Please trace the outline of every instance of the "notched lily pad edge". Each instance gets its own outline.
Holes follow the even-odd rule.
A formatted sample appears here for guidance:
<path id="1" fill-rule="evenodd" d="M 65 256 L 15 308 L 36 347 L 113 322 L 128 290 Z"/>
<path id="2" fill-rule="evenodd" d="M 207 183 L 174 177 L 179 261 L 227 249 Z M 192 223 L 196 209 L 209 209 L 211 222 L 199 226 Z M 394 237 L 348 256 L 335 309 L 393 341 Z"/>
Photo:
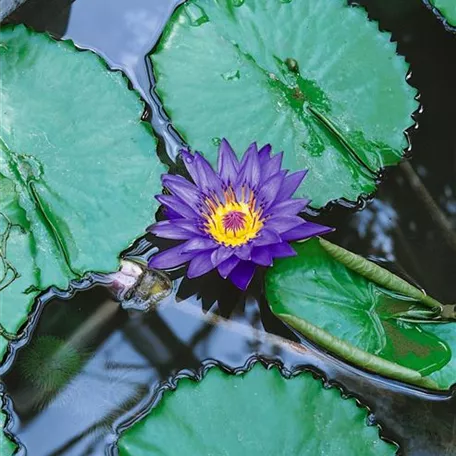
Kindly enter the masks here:
<path id="1" fill-rule="evenodd" d="M 180 380 L 190 380 L 195 382 L 199 382 L 203 381 L 208 372 L 213 368 L 218 369 L 226 374 L 235 376 L 248 373 L 255 365 L 259 363 L 267 370 L 277 369 L 284 379 L 289 379 L 304 374 L 311 375 L 315 381 L 321 380 L 321 387 L 324 389 L 336 388 L 340 392 L 341 400 L 354 400 L 356 406 L 366 410 L 366 426 L 376 426 L 381 440 L 396 447 L 396 454 L 399 454 L 400 448 L 399 444 L 391 438 L 385 435 L 385 429 L 383 425 L 375 419 L 371 420 L 367 423 L 367 418 L 373 415 L 371 408 L 360 399 L 356 394 L 349 391 L 341 384 L 335 380 L 327 380 L 323 372 L 312 366 L 306 365 L 302 365 L 291 371 L 286 368 L 282 363 L 274 360 L 270 360 L 262 356 L 254 355 L 246 361 L 244 365 L 233 369 L 213 359 L 204 360 L 196 371 L 190 372 L 186 368 L 177 373 L 169 380 L 165 383 L 160 385 L 154 390 L 150 396 L 145 398 L 141 407 L 141 411 L 134 410 L 135 414 L 124 422 L 117 425 L 115 429 L 117 436 L 116 440 L 108 447 L 111 452 L 118 447 L 118 442 L 124 433 L 134 425 L 142 420 L 155 408 L 165 395 L 174 392 L 179 385 Z"/>
<path id="2" fill-rule="evenodd" d="M 77 292 L 88 290 L 98 285 L 104 284 L 96 276 L 97 273 L 90 272 L 80 279 L 71 280 L 67 289 L 63 290 L 53 286 L 39 293 L 34 299 L 31 311 L 28 314 L 26 319 L 19 329 L 16 339 L 9 341 L 5 352 L 2 359 L 0 359 L 0 378 L 6 374 L 11 367 L 16 358 L 17 350 L 28 344 L 33 334 L 40 317 L 47 303 L 56 298 L 63 300 L 69 300 L 74 297 Z"/>
<path id="3" fill-rule="evenodd" d="M 92 273 L 88 273 L 82 280 L 74 280 L 70 281 L 68 290 L 61 290 L 55 287 L 51 287 L 45 291 L 42 292 L 35 298 L 32 309 L 29 313 L 26 320 L 19 330 L 20 338 L 13 341 L 8 341 L 8 345 L 3 358 L 0 363 L 0 378 L 4 376 L 12 366 L 16 358 L 18 350 L 29 343 L 46 304 L 55 298 L 63 300 L 68 300 L 75 296 L 76 293 L 83 290 L 87 290 L 102 283 L 95 278 Z M 1 410 L 6 417 L 5 424 L 1 432 L 18 447 L 13 454 L 21 453 L 25 447 L 14 435 L 11 429 L 14 420 L 12 400 L 6 392 L 0 396 Z"/>
<path id="4" fill-rule="evenodd" d="M 3 426 L 0 430 L 1 435 L 0 438 L 5 438 L 8 440 L 16 447 L 12 454 L 16 454 L 24 452 L 25 453 L 26 449 L 22 442 L 16 438 L 12 431 L 13 423 L 13 416 L 11 411 L 13 408 L 13 404 L 11 398 L 3 392 L 0 396 L 1 411 L 3 412 L 5 418 Z"/>
<path id="5" fill-rule="evenodd" d="M 425 5 L 438 19 L 443 25 L 445 29 L 449 32 L 456 34 L 456 22 L 455 24 L 451 24 L 442 11 L 431 3 L 431 0 L 422 0 Z"/>
<path id="6" fill-rule="evenodd" d="M 111 68 L 103 57 L 95 49 L 85 48 L 81 46 L 71 39 L 64 39 L 58 38 L 46 31 L 37 31 L 32 27 L 22 24 L 5 23 L 0 25 L 0 29 L 13 31 L 17 28 L 22 28 L 29 32 L 44 36 L 47 40 L 53 43 L 61 43 L 70 49 L 79 52 L 87 52 L 93 54 L 104 69 L 112 73 L 118 73 L 121 79 L 123 79 L 127 89 L 135 94 L 139 103 L 144 108 L 138 124 L 144 126 L 156 141 L 156 154 L 160 162 L 165 166 L 169 167 L 170 163 L 161 156 L 163 155 L 158 153 L 159 143 L 161 138 L 153 128 L 150 121 L 146 120 L 150 114 L 150 108 L 147 103 L 141 96 L 123 70 L 119 68 Z M 43 290 L 34 290 L 40 292 L 34 299 L 34 304 L 26 319 L 19 329 L 20 339 L 29 337 L 25 334 L 30 330 L 32 320 L 39 317 L 35 314 L 39 306 L 37 303 L 41 297 L 49 293 L 56 295 L 65 291 L 53 287 Z M 79 282 L 84 282 L 89 275 L 96 273 L 108 273 L 116 271 L 88 271 L 74 279 L 69 281 L 67 290 L 70 294 L 68 299 L 73 296 L 76 291 L 85 288 L 78 286 Z M 128 244 L 118 255 L 119 264 L 117 270 L 120 270 L 120 261 L 124 254 L 132 248 L 137 240 L 144 234 L 139 232 L 136 238 L 128 240 Z M 8 340 L 8 347 L 0 363 L 0 369 L 9 358 L 11 350 L 10 347 L 11 342 Z M 71 265 L 68 265 L 71 271 Z"/>
<path id="7" fill-rule="evenodd" d="M 419 128 L 418 116 L 423 112 L 424 107 L 420 101 L 421 95 L 417 88 L 410 83 L 412 76 L 412 72 L 409 62 L 407 62 L 405 55 L 397 54 L 400 58 L 404 59 L 408 69 L 405 79 L 408 85 L 416 91 L 415 99 L 418 103 L 417 108 L 410 116 L 412 122 L 410 126 L 403 131 L 407 143 L 406 147 L 402 150 L 402 156 L 400 160 L 396 165 L 386 166 L 380 169 L 376 173 L 376 177 L 374 184 L 376 188 L 372 193 L 368 194 L 363 193 L 359 195 L 356 202 L 343 197 L 330 201 L 324 206 L 320 208 L 312 208 L 311 203 L 306 207 L 302 213 L 311 216 L 318 216 L 329 212 L 334 208 L 344 208 L 349 210 L 360 211 L 364 209 L 374 198 L 378 190 L 379 185 L 384 181 L 389 169 L 399 166 L 401 162 L 412 158 L 412 143 L 411 138 L 412 132 Z M 151 82 L 151 90 L 153 94 L 153 98 L 159 105 L 159 109 L 163 118 L 166 122 L 166 126 L 173 136 L 181 142 L 183 149 L 193 150 L 185 137 L 185 135 L 177 130 L 163 103 L 162 98 L 157 88 L 157 74 L 152 61 L 152 56 L 160 47 L 163 40 L 171 33 L 171 29 L 166 25 L 155 44 L 145 57 L 149 59 L 152 68 L 153 78 Z M 396 45 L 396 53 L 397 49 L 398 41 L 392 39 L 392 35 L 390 31 L 381 29 L 378 21 L 370 17 L 367 10 L 362 5 L 351 5 L 347 3 L 347 8 L 361 8 L 365 11 L 367 20 L 377 26 L 378 33 L 389 35 L 391 43 Z M 171 17 L 176 13 L 178 9 L 183 8 L 187 2 L 184 0 L 176 8 L 173 12 Z M 175 157 L 167 156 L 175 163 L 180 155 Z M 198 151 L 204 155 L 205 151 Z M 252 143 L 256 139 L 252 138 Z M 422 0 L 427 2 L 430 0 Z"/>

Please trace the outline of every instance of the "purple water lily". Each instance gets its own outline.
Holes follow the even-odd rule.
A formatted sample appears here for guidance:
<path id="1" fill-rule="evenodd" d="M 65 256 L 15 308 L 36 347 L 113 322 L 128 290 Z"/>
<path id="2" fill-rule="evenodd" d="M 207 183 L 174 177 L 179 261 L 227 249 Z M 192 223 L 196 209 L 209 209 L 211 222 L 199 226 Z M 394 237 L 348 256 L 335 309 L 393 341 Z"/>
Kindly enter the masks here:
<path id="1" fill-rule="evenodd" d="M 193 155 L 187 151 L 182 151 L 183 161 L 194 183 L 181 176 L 167 174 L 162 176 L 163 185 L 172 194 L 157 196 L 158 201 L 165 207 L 168 220 L 154 224 L 147 229 L 159 237 L 184 241 L 179 245 L 159 253 L 148 262 L 151 268 L 164 269 L 176 267 L 189 262 L 187 277 L 192 278 L 200 276 L 215 268 L 224 279 L 228 278 L 239 288 L 244 290 L 248 287 L 257 266 L 271 266 L 274 259 L 297 254 L 288 242 L 305 239 L 330 232 L 332 228 L 306 221 L 297 215 L 310 201 L 306 199 L 291 199 L 294 193 L 306 175 L 306 170 L 287 175 L 288 171 L 281 169 L 282 153 L 271 156 L 271 146 L 267 145 L 258 150 L 255 143 L 249 146 L 240 163 L 226 139 L 220 143 L 217 174 L 204 157 L 197 152 Z"/>

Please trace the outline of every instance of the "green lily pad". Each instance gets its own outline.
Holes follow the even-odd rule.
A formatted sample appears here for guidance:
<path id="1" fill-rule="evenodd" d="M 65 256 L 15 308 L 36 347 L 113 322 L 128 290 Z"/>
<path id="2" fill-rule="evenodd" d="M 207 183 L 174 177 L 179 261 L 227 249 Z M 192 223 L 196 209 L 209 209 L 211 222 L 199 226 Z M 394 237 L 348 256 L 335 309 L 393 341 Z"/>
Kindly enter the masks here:
<path id="1" fill-rule="evenodd" d="M 431 379 L 443 388 L 448 388 L 456 383 L 456 325 L 453 323 L 434 325 L 430 324 L 422 327 L 428 332 L 445 341 L 450 350 L 452 356 L 449 362 L 440 369 L 432 373 L 429 377 Z"/>
<path id="2" fill-rule="evenodd" d="M 0 140 L 0 260 L 0 322 L 7 331 L 14 334 L 24 322 L 36 295 L 51 286 L 67 289 L 70 280 L 79 278 L 89 271 L 109 272 L 119 269 L 118 255 L 141 233 L 154 217 L 153 195 L 161 190 L 160 175 L 164 169 L 155 154 L 156 142 L 149 125 L 141 120 L 144 106 L 137 94 L 128 89 L 127 82 L 120 72 L 109 71 L 103 62 L 94 53 L 78 51 L 71 42 L 57 42 L 46 35 L 33 32 L 21 26 L 0 29 L 0 66 L 2 70 Z M 3 340 L 0 347 L 2 354 L 7 343 Z"/>
<path id="3" fill-rule="evenodd" d="M 437 325 L 430 331 L 430 325 L 421 325 L 402 321 L 396 317 L 412 309 L 419 309 L 419 303 L 411 298 L 390 292 L 343 265 L 326 252 L 317 238 L 306 242 L 293 245 L 299 255 L 278 261 L 266 276 L 266 295 L 273 312 L 293 326 L 307 335 L 315 333 L 318 343 L 329 344 L 326 348 L 334 347 L 336 353 L 355 362 L 360 358 L 351 357 L 350 348 L 374 355 L 380 359 L 371 358 L 362 355 L 367 365 L 362 366 L 375 371 L 383 368 L 381 360 L 390 361 L 380 373 L 394 375 L 401 379 L 419 382 L 420 376 L 424 378 L 448 365 L 452 357 L 446 334 L 443 330 L 447 325 Z M 439 388 L 447 388 L 454 382 L 455 376 L 448 375 L 444 377 L 431 376 Z M 449 325 L 455 330 L 455 326 Z"/>
<path id="4" fill-rule="evenodd" d="M 16 445 L 10 440 L 8 438 L 4 433 L 3 430 L 5 423 L 6 417 L 4 413 L 0 411 L 0 454 L 3 456 L 12 456 L 16 448 Z"/>
<path id="5" fill-rule="evenodd" d="M 456 2 L 453 0 L 430 0 L 431 5 L 435 7 L 442 15 L 448 22 L 451 25 L 456 27 Z"/>
<path id="6" fill-rule="evenodd" d="M 188 379 L 180 380 L 176 392 L 167 393 L 150 414 L 123 434 L 118 443 L 120 456 L 165 455 L 174 456 L 180 454 L 204 455 L 208 454 L 232 456 L 242 455 L 257 456 L 279 455 L 314 456 L 333 455 L 344 456 L 395 455 L 396 447 L 379 439 L 378 428 L 366 426 L 366 411 L 356 406 L 354 400 L 342 400 L 338 390 L 322 388 L 321 382 L 314 380 L 310 374 L 302 374 L 287 381 L 276 369 L 268 370 L 257 363 L 250 372 L 239 376 L 231 376 L 213 367 L 202 381 L 197 383 Z"/>
<path id="7" fill-rule="evenodd" d="M 407 144 L 403 131 L 412 125 L 411 115 L 419 107 L 415 97 L 417 92 L 405 82 L 408 66 L 403 58 L 398 56 L 390 34 L 378 30 L 377 24 L 368 20 L 366 12 L 361 8 L 347 6 L 345 0 L 281 0 L 196 0 L 187 2 L 174 13 L 158 46 L 151 56 L 157 81 L 156 89 L 176 129 L 190 146 L 205 153 L 208 159 L 215 164 L 217 144 L 225 136 L 239 154 L 252 142 L 271 143 L 276 152 L 285 151 L 284 167 L 294 171 L 306 168 L 311 170 L 297 195 L 311 197 L 313 207 L 320 208 L 330 201 L 342 198 L 352 201 L 375 190 L 376 174 L 382 167 L 398 163 Z"/>

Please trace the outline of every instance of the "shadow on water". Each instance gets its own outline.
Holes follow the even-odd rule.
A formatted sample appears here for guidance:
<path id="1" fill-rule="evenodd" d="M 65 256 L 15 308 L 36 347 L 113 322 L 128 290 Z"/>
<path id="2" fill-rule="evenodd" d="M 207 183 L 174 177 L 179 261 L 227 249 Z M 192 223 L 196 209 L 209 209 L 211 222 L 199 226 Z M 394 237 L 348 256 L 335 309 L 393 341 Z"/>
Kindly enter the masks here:
<path id="1" fill-rule="evenodd" d="M 84 456 L 105 454 L 106 449 L 115 454 L 114 444 L 119 432 L 143 415 L 159 397 L 161 389 L 173 386 L 176 376 L 199 376 L 212 364 L 219 364 L 231 371 L 242 371 L 258 358 L 281 365 L 285 376 L 308 367 L 327 383 L 339 385 L 347 395 L 353 395 L 371 410 L 370 423 L 379 423 L 384 437 L 400 443 L 402 455 L 456 455 L 456 430 L 455 399 L 449 394 L 431 394 L 374 376 L 345 364 L 303 341 L 301 345 L 284 339 L 298 340 L 296 335 L 273 317 L 261 297 L 244 299 L 224 289 L 226 296 L 222 303 L 210 285 L 203 285 L 204 295 L 199 299 L 193 296 L 199 286 L 187 281 L 155 311 L 146 314 L 124 311 L 105 287 L 96 284 L 72 297 L 48 293 L 37 305 L 29 337 L 14 344 L 1 373 L 11 419 L 7 428 L 28 450 L 31 456 Z M 453 129 L 456 98 L 456 39 L 420 0 L 361 0 L 362 4 L 383 29 L 390 30 L 412 68 L 411 83 L 419 89 L 424 110 L 418 117 L 419 129 L 410 131 L 414 162 L 388 170 L 376 198 L 361 212 L 353 213 L 337 207 L 323 213 L 319 221 L 338 227 L 332 240 L 356 252 L 386 259 L 397 269 L 407 271 L 427 290 L 445 302 L 456 302 L 453 283 L 456 270 L 456 255 L 440 218 L 442 214 L 453 231 L 456 223 L 456 146 Z M 72 40 L 80 47 L 94 50 L 103 56 L 112 68 L 124 71 L 150 107 L 151 121 L 160 139 L 160 154 L 174 158 L 181 145 L 152 89 L 153 79 L 150 65 L 144 57 L 157 41 L 165 23 L 180 0 L 132 0 L 128 2 L 105 0 L 48 1 L 30 0 L 9 19 Z M 231 317 L 226 320 L 213 313 Z"/>

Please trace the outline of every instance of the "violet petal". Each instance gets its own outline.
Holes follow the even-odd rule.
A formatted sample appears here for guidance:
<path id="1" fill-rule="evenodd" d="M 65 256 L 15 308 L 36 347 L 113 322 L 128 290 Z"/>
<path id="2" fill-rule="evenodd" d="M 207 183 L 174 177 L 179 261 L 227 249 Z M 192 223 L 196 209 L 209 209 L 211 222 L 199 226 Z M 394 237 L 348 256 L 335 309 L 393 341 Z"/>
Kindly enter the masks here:
<path id="1" fill-rule="evenodd" d="M 172 221 L 167 220 L 156 223 L 148 228 L 148 231 L 159 237 L 167 239 L 180 240 L 186 240 L 191 238 L 196 235 L 192 232 L 178 225 Z"/>
<path id="2" fill-rule="evenodd" d="M 310 222 L 307 222 L 280 235 L 284 241 L 292 241 L 310 238 L 310 237 L 323 235 L 328 233 L 334 231 L 334 228 L 328 227 Z"/>
<path id="3" fill-rule="evenodd" d="M 252 249 L 251 260 L 255 263 L 262 266 L 266 266 L 267 267 L 272 265 L 272 256 L 269 250 L 269 246 L 267 247 L 256 247 Z"/>
<path id="4" fill-rule="evenodd" d="M 195 158 L 198 176 L 198 181 L 197 185 L 204 194 L 209 195 L 213 192 L 217 195 L 219 199 L 223 199 L 222 182 L 218 175 L 213 169 L 209 162 L 200 154 L 198 152 L 195 154 Z"/>
<path id="5" fill-rule="evenodd" d="M 260 181 L 260 174 L 261 172 L 257 146 L 256 143 L 252 143 L 248 148 L 245 154 L 241 163 L 241 167 L 236 182 L 236 186 L 239 187 L 246 185 L 252 189 L 256 188 Z"/>
<path id="6" fill-rule="evenodd" d="M 157 225 L 162 226 L 172 225 L 181 229 L 188 231 L 194 235 L 201 235 L 202 231 L 199 229 L 198 225 L 194 220 L 184 219 L 176 219 L 174 220 L 167 220 L 156 223 L 148 227 L 146 231 L 154 233 L 155 228 Z"/>
<path id="7" fill-rule="evenodd" d="M 180 151 L 181 156 L 185 166 L 188 172 L 193 180 L 197 186 L 199 186 L 198 182 L 199 180 L 198 171 L 196 165 L 195 155 L 194 155 L 189 151 L 185 149 Z"/>
<path id="8" fill-rule="evenodd" d="M 300 185 L 307 173 L 307 169 L 302 171 L 299 171 L 285 177 L 282 187 L 279 192 L 275 201 L 279 202 L 291 198 L 294 193 Z"/>
<path id="9" fill-rule="evenodd" d="M 172 210 L 179 214 L 183 217 L 188 218 L 198 218 L 198 214 L 194 210 L 178 197 L 173 195 L 157 195 L 156 198 L 161 204 L 167 208 Z"/>
<path id="10" fill-rule="evenodd" d="M 252 279 L 256 268 L 255 264 L 250 261 L 241 261 L 232 271 L 229 276 L 230 280 L 239 288 L 242 290 L 246 290 Z"/>
<path id="11" fill-rule="evenodd" d="M 269 251 L 273 258 L 280 258 L 292 256 L 296 256 L 296 252 L 287 242 L 283 242 L 281 243 L 270 246 L 270 247 Z"/>
<path id="12" fill-rule="evenodd" d="M 262 205 L 265 210 L 271 206 L 274 202 L 281 187 L 283 183 L 284 177 L 281 173 L 277 173 L 268 180 L 268 182 L 262 185 L 258 193 L 257 198 L 258 204 Z"/>
<path id="13" fill-rule="evenodd" d="M 211 252 L 219 246 L 213 239 L 207 237 L 203 237 L 194 237 L 187 242 L 185 248 L 183 248 L 182 253 L 198 252 L 210 250 Z"/>
<path id="14" fill-rule="evenodd" d="M 276 213 L 283 215 L 283 216 L 288 215 L 295 215 L 299 213 L 307 206 L 310 201 L 309 199 L 300 198 L 298 199 L 291 199 L 283 201 L 277 204 L 273 204 L 267 211 L 265 211 L 264 215 L 268 215 L 271 213 L 275 214 Z"/>
<path id="15" fill-rule="evenodd" d="M 298 216 L 284 216 L 278 215 L 267 219 L 266 224 L 267 228 L 273 229 L 279 233 L 283 239 L 282 233 L 286 232 L 299 226 L 305 223 L 304 219 Z"/>
<path id="16" fill-rule="evenodd" d="M 226 279 L 232 271 L 239 263 L 241 261 L 239 258 L 234 255 L 233 255 L 218 265 L 217 269 L 222 278 Z"/>
<path id="17" fill-rule="evenodd" d="M 266 144 L 258 151 L 258 155 L 260 163 L 260 166 L 263 167 L 270 159 L 270 155 L 272 148 L 271 144 Z"/>
<path id="18" fill-rule="evenodd" d="M 227 185 L 235 182 L 240 166 L 235 153 L 226 139 L 223 138 L 219 147 L 218 164 L 218 168 L 220 176 L 223 182 Z"/>
<path id="19" fill-rule="evenodd" d="M 282 240 L 279 234 L 274 230 L 267 228 L 262 228 L 258 235 L 252 242 L 254 246 L 262 246 L 279 243 L 283 241 Z"/>
<path id="20" fill-rule="evenodd" d="M 201 252 L 196 255 L 190 262 L 189 267 L 187 271 L 187 277 L 192 278 L 198 277 L 208 272 L 214 268 L 211 261 L 211 252 Z"/>
<path id="21" fill-rule="evenodd" d="M 187 262 L 194 258 L 195 253 L 182 254 L 182 247 L 186 244 L 181 244 L 181 245 L 165 250 L 156 254 L 149 260 L 148 265 L 150 268 L 163 269 L 167 269 L 182 265 Z"/>
<path id="22" fill-rule="evenodd" d="M 222 245 L 212 252 L 211 260 L 214 267 L 216 267 L 234 254 L 234 249 L 230 247 L 227 247 Z"/>
<path id="23" fill-rule="evenodd" d="M 242 260 L 250 260 L 251 256 L 252 246 L 249 242 L 245 244 L 241 245 L 234 248 L 234 253 L 236 256 Z"/>
<path id="24" fill-rule="evenodd" d="M 262 167 L 261 178 L 261 183 L 266 185 L 269 179 L 280 171 L 283 157 L 283 152 L 275 155 Z"/>
<path id="25" fill-rule="evenodd" d="M 162 175 L 162 183 L 170 192 L 184 201 L 193 209 L 196 211 L 199 211 L 200 199 L 200 193 L 197 187 L 193 184 L 181 176 L 173 175 Z"/>

